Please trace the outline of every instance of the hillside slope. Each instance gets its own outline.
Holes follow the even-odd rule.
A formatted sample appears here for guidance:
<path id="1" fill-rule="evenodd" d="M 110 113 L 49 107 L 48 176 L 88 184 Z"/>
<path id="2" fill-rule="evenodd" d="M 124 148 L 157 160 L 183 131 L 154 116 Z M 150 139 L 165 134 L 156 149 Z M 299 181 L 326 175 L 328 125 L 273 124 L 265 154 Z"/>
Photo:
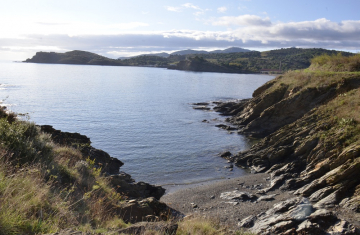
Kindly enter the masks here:
<path id="1" fill-rule="evenodd" d="M 271 185 L 263 191 L 270 191 L 276 188 L 287 190 L 295 190 L 293 194 L 308 198 L 312 204 L 311 209 L 317 213 L 327 213 L 329 223 L 325 225 L 320 223 L 309 220 L 293 221 L 290 226 L 295 229 L 292 234 L 303 234 L 305 230 L 311 234 L 321 234 L 329 231 L 334 228 L 332 213 L 336 213 L 339 218 L 350 221 L 356 226 L 360 228 L 360 76 L 360 56 L 346 57 L 339 55 L 329 56 L 326 55 L 313 59 L 310 68 L 306 70 L 289 72 L 270 81 L 255 91 L 252 99 L 236 103 L 222 103 L 215 109 L 225 115 L 229 115 L 228 121 L 238 126 L 240 133 L 255 137 L 263 137 L 260 141 L 248 150 L 237 154 L 228 158 L 239 166 L 251 169 L 252 173 L 263 172 L 271 173 Z M 253 231 L 267 235 L 270 230 L 264 226 L 264 216 L 253 217 Z M 282 219 L 274 220 L 271 226 L 277 226 L 284 225 L 287 220 L 283 215 Z M 281 228 L 285 231 L 290 228 L 288 222 L 287 226 Z M 356 234 L 354 233 L 338 233 L 342 234 Z"/>
<path id="2" fill-rule="evenodd" d="M 212 72 L 231 73 L 235 73 L 240 72 L 240 71 L 223 66 L 211 63 L 201 57 L 197 57 L 190 58 L 186 60 L 181 61 L 175 65 L 173 66 L 169 66 L 168 69 L 199 72 Z"/>
<path id="3" fill-rule="evenodd" d="M 130 175 L 118 170 L 123 164 L 120 160 L 110 157 L 106 152 L 92 147 L 90 139 L 81 134 L 64 132 L 54 129 L 50 126 L 37 126 L 33 123 L 16 120 L 14 114 L 7 114 L 2 106 L 0 112 L 0 235 L 23 234 L 42 234 L 60 231 L 64 229 L 74 229 L 95 234 L 124 229 L 131 223 L 142 221 L 158 221 L 167 220 L 170 210 L 164 203 L 159 202 L 160 197 L 165 193 L 165 189 L 142 182 L 135 182 Z M 165 229 L 168 225 L 173 229 L 177 230 L 172 224 L 163 222 L 165 224 L 147 224 Z"/>

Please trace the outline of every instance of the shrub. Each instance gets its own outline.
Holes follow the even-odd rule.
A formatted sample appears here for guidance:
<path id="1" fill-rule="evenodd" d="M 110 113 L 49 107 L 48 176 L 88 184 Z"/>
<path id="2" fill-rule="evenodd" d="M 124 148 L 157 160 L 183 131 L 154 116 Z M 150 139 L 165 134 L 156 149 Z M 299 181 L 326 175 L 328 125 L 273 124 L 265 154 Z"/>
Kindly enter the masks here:
<path id="1" fill-rule="evenodd" d="M 340 53 L 336 54 L 330 55 L 325 54 L 320 56 L 315 57 L 311 60 L 311 64 L 310 69 L 315 70 L 321 70 L 339 72 L 353 72 L 360 71 L 360 54 L 355 55 L 351 56 L 344 56 Z"/>

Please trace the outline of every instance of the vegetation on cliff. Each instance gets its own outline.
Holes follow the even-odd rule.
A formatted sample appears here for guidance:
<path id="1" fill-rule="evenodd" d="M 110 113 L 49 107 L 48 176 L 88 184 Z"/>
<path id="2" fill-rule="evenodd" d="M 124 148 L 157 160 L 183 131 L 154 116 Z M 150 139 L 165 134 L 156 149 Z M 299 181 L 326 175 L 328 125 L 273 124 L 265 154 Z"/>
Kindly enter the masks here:
<path id="1" fill-rule="evenodd" d="M 65 133 L 52 129 L 48 126 L 41 128 L 33 123 L 16 120 L 14 114 L 7 115 L 3 106 L 0 110 L 0 216 L 0 234 L 39 234 L 55 232 L 65 228 L 71 228 L 91 232 L 99 232 L 128 227 L 125 222 L 135 222 L 139 220 L 143 220 L 143 216 L 166 216 L 167 210 L 166 205 L 157 201 L 154 197 L 159 198 L 165 192 L 161 188 L 142 183 L 134 183 L 130 176 L 119 172 L 119 168 L 122 164 L 119 160 L 111 158 L 106 153 L 91 147 L 88 138 L 75 133 Z M 48 130 L 54 131 L 49 135 Z M 60 142 L 73 144 L 61 144 Z M 134 212 L 132 216 L 130 210 Z"/>
<path id="2" fill-rule="evenodd" d="M 32 122 L 17 120 L 15 114 L 6 112 L 6 108 L 0 107 L 0 235 L 23 234 L 46 234 L 58 232 L 62 234 L 71 234 L 81 231 L 85 234 L 199 234 L 244 234 L 240 232 L 235 232 L 215 221 L 203 218 L 195 218 L 185 219 L 178 223 L 174 222 L 170 209 L 165 204 L 158 201 L 165 191 L 160 186 L 154 186 L 141 182 L 136 183 L 129 175 L 123 172 L 119 172 L 119 168 L 123 163 L 116 159 L 112 158 L 106 153 L 91 146 L 89 138 L 77 133 L 60 132 L 49 126 L 37 126 Z"/>

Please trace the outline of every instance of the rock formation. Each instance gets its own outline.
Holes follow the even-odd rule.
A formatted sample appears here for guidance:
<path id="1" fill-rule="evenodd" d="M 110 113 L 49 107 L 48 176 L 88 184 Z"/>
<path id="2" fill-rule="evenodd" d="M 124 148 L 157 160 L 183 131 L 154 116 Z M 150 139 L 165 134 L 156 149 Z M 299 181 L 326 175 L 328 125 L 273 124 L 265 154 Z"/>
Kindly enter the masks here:
<path id="1" fill-rule="evenodd" d="M 360 77 L 358 73 L 348 72 L 338 73 L 313 71 L 316 65 L 305 71 L 294 71 L 278 77 L 254 91 L 252 99 L 236 102 L 219 104 L 215 109 L 224 115 L 228 115 L 227 121 L 238 127 L 240 133 L 262 139 L 248 150 L 230 157 L 235 164 L 242 167 L 250 168 L 253 173 L 266 172 L 271 174 L 271 185 L 262 191 L 267 192 L 277 188 L 285 190 L 294 190 L 295 195 L 308 198 L 313 214 L 309 214 L 299 221 L 289 217 L 274 220 L 266 215 L 257 216 L 257 222 L 243 221 L 248 227 L 252 227 L 252 231 L 263 234 L 279 233 L 284 234 L 318 234 L 322 233 L 339 234 L 355 234 L 355 227 L 360 227 L 360 88 Z M 329 224 L 314 223 L 323 217 L 329 217 Z M 350 225 L 344 220 L 346 216 L 354 225 Z M 263 221 L 273 221 L 265 226 Z"/>

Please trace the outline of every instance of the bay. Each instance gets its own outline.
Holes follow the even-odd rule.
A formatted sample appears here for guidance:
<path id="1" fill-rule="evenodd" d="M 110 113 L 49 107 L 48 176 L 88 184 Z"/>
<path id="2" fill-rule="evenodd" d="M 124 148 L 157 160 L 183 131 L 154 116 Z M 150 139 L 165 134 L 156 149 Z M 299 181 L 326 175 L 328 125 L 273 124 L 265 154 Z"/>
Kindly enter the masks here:
<path id="1" fill-rule="evenodd" d="M 107 152 L 125 163 L 121 170 L 132 175 L 135 180 L 148 182 L 170 188 L 176 185 L 186 185 L 240 176 L 246 174 L 245 170 L 234 168 L 233 172 L 225 168 L 226 161 L 217 156 L 221 152 L 228 150 L 234 153 L 249 148 L 249 142 L 245 137 L 216 128 L 215 125 L 223 122 L 224 118 L 211 111 L 193 110 L 191 103 L 250 98 L 255 89 L 275 76 L 252 74 L 235 74 L 190 72 L 153 68 L 68 65 L 13 63 L 0 63 L 0 98 L 10 110 L 20 113 L 27 113 L 31 120 L 40 125 L 47 124 L 64 131 L 81 133 L 91 138 L 92 145 Z M 209 123 L 201 122 L 206 119 Z"/>

